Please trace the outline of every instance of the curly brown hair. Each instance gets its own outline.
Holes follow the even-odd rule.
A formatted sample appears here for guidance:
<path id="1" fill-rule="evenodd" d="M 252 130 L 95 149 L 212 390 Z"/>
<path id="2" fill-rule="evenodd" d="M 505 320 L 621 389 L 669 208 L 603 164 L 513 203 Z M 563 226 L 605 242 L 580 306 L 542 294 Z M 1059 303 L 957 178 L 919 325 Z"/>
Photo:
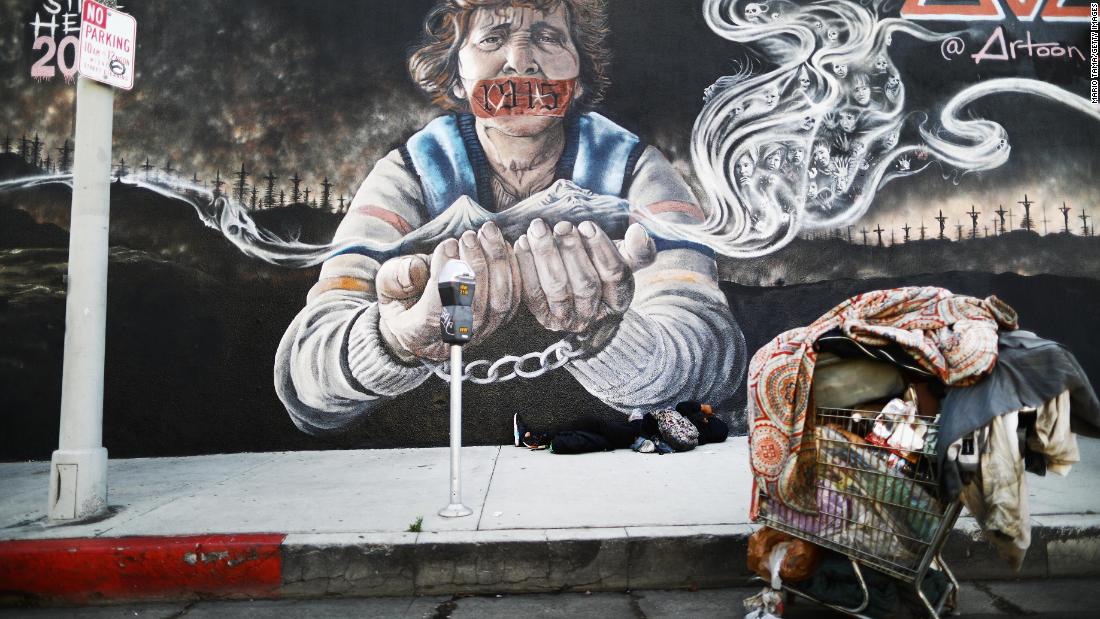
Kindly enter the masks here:
<path id="1" fill-rule="evenodd" d="M 424 19 L 424 38 L 410 56 L 408 67 L 413 80 L 429 95 L 433 103 L 449 110 L 468 111 L 468 103 L 453 96 L 453 87 L 458 81 L 458 52 L 469 33 L 472 14 L 478 9 L 497 9 L 509 7 L 528 8 L 546 13 L 556 10 L 558 6 L 564 5 L 571 30 L 571 35 L 579 54 L 581 68 L 579 78 L 583 93 L 576 103 L 586 107 L 599 102 L 610 85 L 609 70 L 611 55 L 605 47 L 605 40 L 608 34 L 606 0 L 440 0 Z"/>

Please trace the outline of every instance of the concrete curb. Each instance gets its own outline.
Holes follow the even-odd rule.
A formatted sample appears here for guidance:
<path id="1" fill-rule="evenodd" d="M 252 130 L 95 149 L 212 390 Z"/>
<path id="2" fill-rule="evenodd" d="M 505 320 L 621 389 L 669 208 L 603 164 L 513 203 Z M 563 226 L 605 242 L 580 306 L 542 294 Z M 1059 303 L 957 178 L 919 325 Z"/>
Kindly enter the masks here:
<path id="1" fill-rule="evenodd" d="M 690 526 L 373 534 L 273 534 L 223 536 L 52 540 L 0 542 L 0 593 L 6 601 L 173 600 L 203 598 L 440 595 L 728 587 L 744 585 L 751 576 L 746 567 L 747 540 L 754 527 L 745 524 L 705 527 Z M 943 550 L 945 559 L 959 577 L 969 580 L 1100 576 L 1100 516 L 1045 517 L 1033 527 L 1031 548 L 1020 574 L 1012 573 L 967 518 L 962 520 Z M 277 543 L 278 554 L 264 551 Z"/>

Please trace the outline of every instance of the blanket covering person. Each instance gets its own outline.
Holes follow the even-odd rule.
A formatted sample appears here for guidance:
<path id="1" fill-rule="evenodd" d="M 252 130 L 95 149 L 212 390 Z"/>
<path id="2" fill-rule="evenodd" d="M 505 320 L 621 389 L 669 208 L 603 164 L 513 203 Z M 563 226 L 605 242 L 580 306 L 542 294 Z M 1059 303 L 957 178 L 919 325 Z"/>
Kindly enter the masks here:
<path id="1" fill-rule="evenodd" d="M 896 342 L 920 364 L 949 386 L 970 386 L 991 370 L 997 361 L 998 328 L 1016 329 L 1016 312 L 993 295 L 983 300 L 956 294 L 938 287 L 907 287 L 863 293 L 843 302 L 809 325 L 782 333 L 756 352 L 749 364 L 750 459 L 754 482 L 750 515 L 754 521 L 759 518 L 759 491 L 794 509 L 811 514 L 817 511 L 814 487 L 814 450 L 802 446 L 817 354 L 813 347 L 818 338 L 837 327 L 855 341 L 874 347 Z"/>

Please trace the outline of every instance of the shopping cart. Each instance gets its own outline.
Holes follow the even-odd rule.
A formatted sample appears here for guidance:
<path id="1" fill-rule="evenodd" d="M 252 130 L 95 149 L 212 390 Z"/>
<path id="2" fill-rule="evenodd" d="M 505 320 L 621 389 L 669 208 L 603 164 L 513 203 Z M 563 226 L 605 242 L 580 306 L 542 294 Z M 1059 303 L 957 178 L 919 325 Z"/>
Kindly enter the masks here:
<path id="1" fill-rule="evenodd" d="M 958 592 L 959 584 L 943 560 L 940 552 L 959 514 L 960 502 L 942 503 L 938 498 L 938 473 L 935 466 L 935 447 L 938 425 L 933 418 L 857 409 L 817 408 L 808 429 L 805 449 L 816 449 L 814 482 L 818 513 L 809 515 L 761 496 L 761 516 L 765 525 L 845 555 L 850 560 L 864 597 L 860 604 L 850 608 L 827 603 L 786 584 L 784 588 L 793 594 L 857 617 L 867 608 L 871 598 L 860 565 L 880 571 L 914 587 L 930 616 L 935 618 Z M 876 423 L 880 429 L 909 424 L 911 435 L 920 436 L 915 449 L 875 443 Z M 944 593 L 935 602 L 929 600 L 921 586 L 933 564 L 949 581 Z"/>

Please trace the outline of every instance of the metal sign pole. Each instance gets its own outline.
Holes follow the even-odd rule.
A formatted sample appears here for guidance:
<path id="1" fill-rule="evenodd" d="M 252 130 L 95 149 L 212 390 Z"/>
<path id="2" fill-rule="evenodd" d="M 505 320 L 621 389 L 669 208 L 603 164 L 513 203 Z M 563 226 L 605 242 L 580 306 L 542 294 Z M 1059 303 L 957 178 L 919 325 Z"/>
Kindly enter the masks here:
<path id="1" fill-rule="evenodd" d="M 102 445 L 103 395 L 108 250 L 109 206 L 114 89 L 79 75 L 77 80 L 75 154 L 73 170 L 70 232 L 59 447 L 52 455 L 48 515 L 50 521 L 73 521 L 101 515 L 107 508 L 107 451 Z"/>
<path id="2" fill-rule="evenodd" d="M 451 518 L 466 516 L 472 514 L 472 510 L 463 504 L 461 498 L 461 432 L 462 364 L 462 345 L 452 344 L 450 348 L 450 496 L 450 504 L 439 512 L 440 516 Z"/>

